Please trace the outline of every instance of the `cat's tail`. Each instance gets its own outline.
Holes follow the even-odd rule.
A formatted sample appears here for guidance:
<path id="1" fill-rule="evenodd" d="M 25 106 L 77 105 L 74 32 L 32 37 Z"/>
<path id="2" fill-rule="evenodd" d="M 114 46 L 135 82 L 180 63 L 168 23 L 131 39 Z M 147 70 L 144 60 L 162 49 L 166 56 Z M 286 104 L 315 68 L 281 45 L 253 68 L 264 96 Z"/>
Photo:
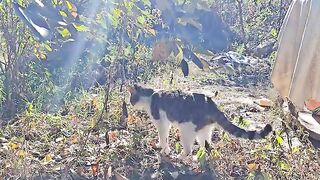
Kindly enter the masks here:
<path id="1" fill-rule="evenodd" d="M 217 118 L 217 122 L 219 126 L 221 126 L 224 130 L 233 135 L 240 138 L 248 139 L 252 140 L 254 139 L 258 139 L 265 138 L 272 130 L 272 126 L 269 124 L 266 125 L 262 130 L 258 131 L 248 131 L 241 128 L 233 124 L 228 119 L 224 114 L 225 113 L 220 112 Z"/>

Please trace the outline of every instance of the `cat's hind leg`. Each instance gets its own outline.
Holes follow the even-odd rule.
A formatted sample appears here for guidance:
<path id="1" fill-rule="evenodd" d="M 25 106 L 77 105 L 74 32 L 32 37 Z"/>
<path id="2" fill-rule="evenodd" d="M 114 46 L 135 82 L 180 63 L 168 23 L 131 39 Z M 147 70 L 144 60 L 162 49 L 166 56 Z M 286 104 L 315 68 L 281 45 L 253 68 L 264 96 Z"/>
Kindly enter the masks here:
<path id="1" fill-rule="evenodd" d="M 152 120 L 154 125 L 156 126 L 158 133 L 159 140 L 157 144 L 157 148 L 158 147 L 162 148 L 161 153 L 169 154 L 170 153 L 169 140 L 169 133 L 171 125 L 171 124 L 168 120 L 164 119 L 159 119 L 161 120 Z"/>
<path id="2" fill-rule="evenodd" d="M 207 141 L 209 143 L 211 141 L 212 131 L 212 127 L 208 125 L 208 126 L 203 127 L 202 129 L 198 130 L 196 135 L 196 139 L 202 149 L 203 148 L 205 147 L 205 141 Z"/>
<path id="3" fill-rule="evenodd" d="M 208 126 L 204 127 L 202 129 L 198 130 L 196 135 L 196 139 L 200 147 L 200 148 L 205 148 L 205 141 L 207 141 L 209 143 L 211 141 L 212 131 L 212 127 Z M 193 156 L 193 160 L 196 161 L 197 161 L 198 157 L 197 156 Z"/>

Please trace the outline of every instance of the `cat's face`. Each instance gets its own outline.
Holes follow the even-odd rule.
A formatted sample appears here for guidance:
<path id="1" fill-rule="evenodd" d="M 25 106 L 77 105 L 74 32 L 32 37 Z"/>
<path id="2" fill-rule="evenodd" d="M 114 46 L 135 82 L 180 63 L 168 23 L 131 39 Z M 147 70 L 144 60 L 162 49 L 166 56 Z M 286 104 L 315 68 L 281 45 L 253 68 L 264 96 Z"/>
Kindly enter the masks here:
<path id="1" fill-rule="evenodd" d="M 140 86 L 135 84 L 135 85 L 131 87 L 130 86 L 128 90 L 130 94 L 130 102 L 132 106 L 136 109 L 143 110 L 150 105 L 151 99 L 151 95 L 152 95 L 154 91 L 152 89 L 144 88 Z"/>

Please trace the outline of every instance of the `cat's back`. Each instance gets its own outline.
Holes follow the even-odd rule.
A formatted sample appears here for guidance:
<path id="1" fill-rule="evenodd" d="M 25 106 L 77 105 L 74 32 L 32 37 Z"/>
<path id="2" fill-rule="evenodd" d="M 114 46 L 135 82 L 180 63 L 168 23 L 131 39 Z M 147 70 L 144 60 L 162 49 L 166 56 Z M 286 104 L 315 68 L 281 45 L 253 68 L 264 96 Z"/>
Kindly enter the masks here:
<path id="1" fill-rule="evenodd" d="M 180 114 L 180 116 L 201 116 L 206 115 L 211 113 L 213 109 L 217 106 L 216 105 L 212 100 L 212 99 L 204 94 L 200 93 L 190 92 L 186 92 L 179 90 L 174 90 L 170 91 L 164 90 L 159 90 L 157 93 L 159 97 L 159 107 L 164 110 L 168 113 L 171 113 Z"/>

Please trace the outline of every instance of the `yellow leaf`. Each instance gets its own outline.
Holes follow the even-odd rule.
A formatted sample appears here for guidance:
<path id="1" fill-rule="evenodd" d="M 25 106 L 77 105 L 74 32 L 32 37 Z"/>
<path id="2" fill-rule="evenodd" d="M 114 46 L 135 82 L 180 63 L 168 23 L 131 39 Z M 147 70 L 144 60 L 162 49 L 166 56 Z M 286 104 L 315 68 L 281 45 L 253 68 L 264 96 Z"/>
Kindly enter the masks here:
<path id="1" fill-rule="evenodd" d="M 44 159 L 46 162 L 52 161 L 53 159 L 52 155 L 51 154 L 47 154 Z"/>
<path id="2" fill-rule="evenodd" d="M 95 96 L 91 102 L 92 105 L 96 110 L 99 104 L 98 98 L 96 97 Z"/>
<path id="3" fill-rule="evenodd" d="M 27 157 L 25 156 L 27 155 L 26 151 L 22 150 L 20 150 L 15 154 L 18 156 L 21 158 Z"/>
<path id="4" fill-rule="evenodd" d="M 155 30 L 151 28 L 149 29 L 148 30 L 148 31 L 151 35 L 156 36 L 156 30 Z"/>
<path id="5" fill-rule="evenodd" d="M 10 141 L 9 146 L 11 149 L 11 150 L 15 150 L 19 148 L 19 146 L 15 143 L 11 142 Z"/>

